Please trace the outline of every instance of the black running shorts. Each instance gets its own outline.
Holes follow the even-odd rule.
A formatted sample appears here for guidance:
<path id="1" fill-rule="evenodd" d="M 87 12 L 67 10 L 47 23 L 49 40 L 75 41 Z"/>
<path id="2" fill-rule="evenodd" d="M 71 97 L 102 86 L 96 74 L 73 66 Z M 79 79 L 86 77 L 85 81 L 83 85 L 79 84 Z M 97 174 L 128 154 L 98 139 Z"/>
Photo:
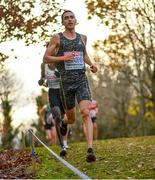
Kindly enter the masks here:
<path id="1" fill-rule="evenodd" d="M 60 109 L 62 114 L 66 113 L 65 112 L 64 110 L 62 101 L 60 93 L 60 89 L 55 89 L 49 88 L 48 94 L 49 98 L 49 101 L 51 109 L 56 106 L 58 106 Z"/>
<path id="2" fill-rule="evenodd" d="M 66 81 L 64 78 L 64 82 L 62 79 L 61 87 L 62 93 L 61 93 L 63 98 L 64 108 L 67 109 L 71 109 L 75 107 L 75 99 L 76 99 L 78 103 L 83 100 L 91 100 L 91 96 L 90 89 L 88 85 L 88 82 L 86 77 L 85 74 L 82 74 L 77 77 L 68 78 Z"/>

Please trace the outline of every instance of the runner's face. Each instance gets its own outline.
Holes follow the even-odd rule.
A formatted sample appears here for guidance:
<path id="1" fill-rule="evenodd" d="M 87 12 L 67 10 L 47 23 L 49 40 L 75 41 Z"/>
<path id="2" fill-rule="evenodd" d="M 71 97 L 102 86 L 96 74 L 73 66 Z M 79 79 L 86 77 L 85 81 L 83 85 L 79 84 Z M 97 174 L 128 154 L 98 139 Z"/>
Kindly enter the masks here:
<path id="1" fill-rule="evenodd" d="M 71 12 L 67 12 L 63 15 L 62 24 L 64 25 L 66 29 L 74 29 L 76 22 L 75 15 Z"/>

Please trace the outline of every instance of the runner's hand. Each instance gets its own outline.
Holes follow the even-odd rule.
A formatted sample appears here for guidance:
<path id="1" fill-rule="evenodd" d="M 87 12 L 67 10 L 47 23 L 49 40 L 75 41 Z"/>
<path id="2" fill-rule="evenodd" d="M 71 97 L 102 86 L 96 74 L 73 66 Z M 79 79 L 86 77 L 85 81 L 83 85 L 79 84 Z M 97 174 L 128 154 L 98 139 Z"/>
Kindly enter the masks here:
<path id="1" fill-rule="evenodd" d="M 97 71 L 98 70 L 96 65 L 94 64 L 93 63 L 90 67 L 91 72 L 96 73 Z"/>
<path id="2" fill-rule="evenodd" d="M 48 87 L 48 86 L 47 82 L 44 82 L 43 85 L 44 87 Z"/>
<path id="3" fill-rule="evenodd" d="M 72 52 L 67 52 L 64 56 L 64 61 L 74 60 L 74 59 L 76 55 L 74 51 Z"/>
<path id="4" fill-rule="evenodd" d="M 39 87 L 40 85 L 41 87 L 44 83 L 44 80 L 42 79 L 38 80 Z"/>

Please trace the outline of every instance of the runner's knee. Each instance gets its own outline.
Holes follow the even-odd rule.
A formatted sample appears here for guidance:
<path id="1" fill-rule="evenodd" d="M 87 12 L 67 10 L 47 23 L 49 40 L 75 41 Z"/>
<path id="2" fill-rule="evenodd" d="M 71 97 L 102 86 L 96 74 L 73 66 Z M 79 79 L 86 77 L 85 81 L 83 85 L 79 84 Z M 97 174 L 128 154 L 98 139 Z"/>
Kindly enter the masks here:
<path id="1" fill-rule="evenodd" d="M 75 120 L 73 117 L 72 119 L 68 119 L 67 123 L 68 121 L 68 124 L 73 124 Z"/>
<path id="2" fill-rule="evenodd" d="M 66 120 L 67 124 L 73 124 L 75 121 L 75 111 L 73 109 L 72 111 L 66 112 Z"/>
<path id="3" fill-rule="evenodd" d="M 69 124 L 73 124 L 75 121 L 75 116 L 73 116 L 69 115 L 68 117 L 67 115 L 67 123 Z"/>
<path id="4" fill-rule="evenodd" d="M 80 110 L 82 117 L 83 118 L 85 118 L 89 116 L 89 112 L 90 113 L 88 108 L 84 108 Z"/>

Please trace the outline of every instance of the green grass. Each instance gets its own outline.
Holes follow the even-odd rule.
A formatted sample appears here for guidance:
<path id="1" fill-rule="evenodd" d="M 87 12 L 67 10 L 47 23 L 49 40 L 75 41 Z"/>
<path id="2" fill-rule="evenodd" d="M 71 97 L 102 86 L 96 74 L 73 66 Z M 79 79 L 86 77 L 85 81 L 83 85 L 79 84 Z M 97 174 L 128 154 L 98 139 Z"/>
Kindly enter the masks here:
<path id="1" fill-rule="evenodd" d="M 70 145 L 67 157 L 64 159 L 75 167 L 90 177 L 94 179 L 125 179 L 129 178 L 140 179 L 155 179 L 155 136 L 146 136 L 148 137 L 125 138 L 106 140 L 99 140 L 94 142 L 94 148 L 97 160 L 93 163 L 88 163 L 85 161 L 86 151 L 86 142 L 68 144 Z M 47 149 L 43 147 L 41 148 L 35 148 L 38 154 L 41 161 L 41 163 L 36 163 L 34 168 L 36 173 L 36 178 L 41 179 L 79 179 L 79 177 L 75 174 L 52 155 Z M 59 146 L 52 146 L 52 150 L 59 154 Z"/>

